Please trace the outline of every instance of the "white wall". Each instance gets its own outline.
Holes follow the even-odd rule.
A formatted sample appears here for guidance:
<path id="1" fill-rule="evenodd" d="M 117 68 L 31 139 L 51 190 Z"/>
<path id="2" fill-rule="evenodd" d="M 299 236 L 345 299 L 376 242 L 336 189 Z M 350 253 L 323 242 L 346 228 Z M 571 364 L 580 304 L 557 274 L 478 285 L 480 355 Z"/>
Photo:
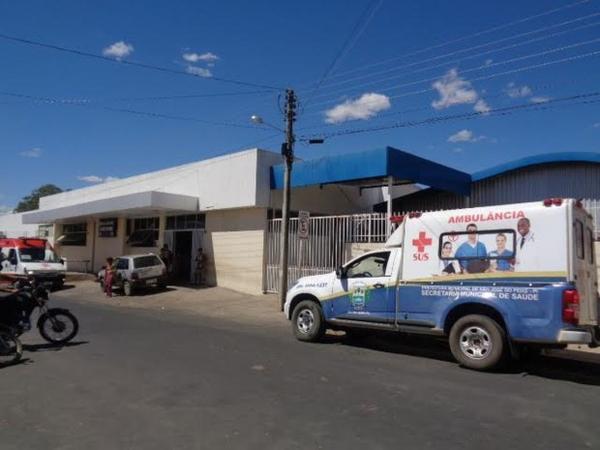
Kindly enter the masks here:
<path id="1" fill-rule="evenodd" d="M 267 208 L 246 208 L 233 210 L 209 212 L 206 217 L 206 232 L 203 238 L 203 249 L 207 257 L 206 274 L 208 284 L 212 284 L 252 294 L 261 294 L 263 287 L 263 279 L 265 243 L 265 232 L 267 217 Z"/>
<path id="2" fill-rule="evenodd" d="M 22 224 L 22 213 L 12 213 L 10 214 L 6 214 L 0 215 L 0 232 L 6 235 L 6 237 L 37 237 L 39 224 Z"/>
<path id="3" fill-rule="evenodd" d="M 199 197 L 200 211 L 247 207 L 268 206 L 269 178 L 265 179 L 264 174 L 268 170 L 271 153 L 256 149 L 252 149 L 159 171 L 144 174 L 41 198 L 40 210 L 62 207 L 129 194 L 148 191 L 156 191 Z"/>
<path id="4" fill-rule="evenodd" d="M 326 185 L 322 187 L 313 186 L 298 188 L 292 188 L 291 195 L 291 209 L 296 211 L 301 210 L 306 210 L 316 214 L 348 214 L 364 212 L 372 212 L 372 206 L 377 203 L 384 201 L 380 190 L 363 190 L 361 196 L 359 188 L 350 186 Z M 270 207 L 276 209 L 280 209 L 282 201 L 282 190 L 271 191 Z"/>

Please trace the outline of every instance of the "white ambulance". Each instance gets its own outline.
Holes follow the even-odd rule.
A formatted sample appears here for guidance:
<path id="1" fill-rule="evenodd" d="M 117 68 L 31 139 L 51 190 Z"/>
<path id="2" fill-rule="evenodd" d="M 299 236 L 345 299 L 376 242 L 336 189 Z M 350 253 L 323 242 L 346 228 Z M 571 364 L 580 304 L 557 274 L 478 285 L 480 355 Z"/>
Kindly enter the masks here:
<path id="1" fill-rule="evenodd" d="M 284 310 L 298 339 L 308 341 L 320 340 L 327 328 L 348 330 L 389 330 L 401 332 L 428 334 L 448 337 L 453 356 L 465 367 L 482 370 L 498 367 L 510 355 L 517 356 L 521 351 L 564 346 L 570 343 L 598 345 L 599 302 L 592 218 L 576 200 L 549 199 L 537 202 L 407 215 L 382 249 L 361 255 L 329 274 L 300 278 L 288 292 Z"/>

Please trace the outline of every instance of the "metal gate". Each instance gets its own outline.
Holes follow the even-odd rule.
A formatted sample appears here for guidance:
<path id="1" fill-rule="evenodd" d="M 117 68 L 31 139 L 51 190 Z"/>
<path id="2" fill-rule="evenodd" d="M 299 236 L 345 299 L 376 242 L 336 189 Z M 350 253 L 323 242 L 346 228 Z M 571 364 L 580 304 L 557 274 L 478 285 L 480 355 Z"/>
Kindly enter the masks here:
<path id="1" fill-rule="evenodd" d="M 313 217 L 309 218 L 309 234 L 308 239 L 299 239 L 298 234 L 298 225 L 300 221 L 296 218 L 290 219 L 289 251 L 288 256 L 288 287 L 294 284 L 300 277 L 327 273 L 332 271 L 349 259 L 353 244 L 368 243 L 384 243 L 387 238 L 387 214 L 382 213 Z M 267 251 L 265 277 L 265 291 L 273 293 L 278 292 L 279 282 L 280 242 L 281 219 L 273 219 L 268 221 L 267 237 Z"/>

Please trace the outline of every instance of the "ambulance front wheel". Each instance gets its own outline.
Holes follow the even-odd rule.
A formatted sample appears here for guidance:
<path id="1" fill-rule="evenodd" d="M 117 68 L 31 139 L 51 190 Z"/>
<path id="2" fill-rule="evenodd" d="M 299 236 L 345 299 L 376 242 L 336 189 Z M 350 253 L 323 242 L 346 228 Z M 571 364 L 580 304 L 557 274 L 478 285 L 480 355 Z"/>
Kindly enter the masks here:
<path id="1" fill-rule="evenodd" d="M 463 366 L 471 369 L 484 371 L 496 368 L 505 360 L 505 354 L 507 349 L 505 332 L 501 326 L 491 318 L 483 315 L 468 315 L 459 319 L 451 328 L 449 341 L 452 353 L 456 360 Z"/>
<path id="2" fill-rule="evenodd" d="M 297 305 L 292 314 L 292 322 L 294 335 L 299 340 L 309 342 L 315 342 L 320 340 L 324 336 L 326 329 L 323 314 L 320 305 L 313 301 L 309 300 L 304 300 Z"/>

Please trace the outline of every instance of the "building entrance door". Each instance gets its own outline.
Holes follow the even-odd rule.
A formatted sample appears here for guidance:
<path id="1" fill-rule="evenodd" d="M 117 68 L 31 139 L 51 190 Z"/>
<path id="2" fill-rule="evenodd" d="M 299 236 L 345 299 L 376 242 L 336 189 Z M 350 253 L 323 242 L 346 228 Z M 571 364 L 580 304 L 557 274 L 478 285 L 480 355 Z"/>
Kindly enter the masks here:
<path id="1" fill-rule="evenodd" d="M 191 281 L 192 267 L 192 231 L 175 231 L 173 238 L 173 270 L 172 274 L 175 281 L 183 282 L 187 282 Z"/>

